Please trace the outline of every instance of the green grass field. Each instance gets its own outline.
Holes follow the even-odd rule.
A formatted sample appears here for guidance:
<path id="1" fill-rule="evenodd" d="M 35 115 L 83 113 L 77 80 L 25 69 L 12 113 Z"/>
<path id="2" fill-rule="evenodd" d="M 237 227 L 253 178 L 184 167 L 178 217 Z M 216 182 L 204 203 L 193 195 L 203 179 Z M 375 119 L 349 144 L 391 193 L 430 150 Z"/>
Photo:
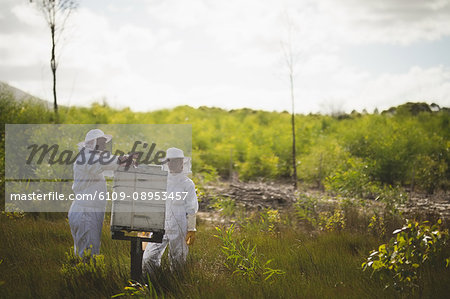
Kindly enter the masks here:
<path id="1" fill-rule="evenodd" d="M 199 221 L 196 243 L 191 247 L 187 268 L 180 272 L 170 273 L 165 255 L 161 271 L 153 281 L 154 286 L 160 296 L 170 297 L 211 298 L 397 298 L 403 294 L 390 289 L 384 290 L 384 285 L 381 281 L 371 278 L 370 273 L 361 271 L 361 265 L 370 251 L 385 241 L 369 234 L 348 229 L 340 232 L 327 232 L 313 233 L 286 225 L 282 226 L 276 232 L 260 231 L 254 226 L 247 229 L 237 229 L 235 237 L 257 246 L 257 254 L 264 260 L 273 259 L 271 266 L 286 272 L 266 281 L 261 279 L 253 282 L 235 274 L 224 266 L 225 257 L 221 250 L 221 240 L 215 237 L 216 231 L 213 225 Z M 104 222 L 101 252 L 105 256 L 106 278 L 94 283 L 82 281 L 78 284 L 74 283 L 69 287 L 65 284 L 60 270 L 66 253 L 73 244 L 67 219 L 48 220 L 26 216 L 20 219 L 10 219 L 1 214 L 0 219 L 2 245 L 0 249 L 0 255 L 3 262 L 0 266 L 0 280 L 4 282 L 0 287 L 1 298 L 105 298 L 122 292 L 129 278 L 130 262 L 128 241 L 111 240 L 107 218 Z M 444 298 L 450 294 L 450 277 L 448 268 L 440 270 L 431 268 L 425 270 L 423 298 Z M 404 297 L 411 297 L 410 294 L 404 293 Z"/>

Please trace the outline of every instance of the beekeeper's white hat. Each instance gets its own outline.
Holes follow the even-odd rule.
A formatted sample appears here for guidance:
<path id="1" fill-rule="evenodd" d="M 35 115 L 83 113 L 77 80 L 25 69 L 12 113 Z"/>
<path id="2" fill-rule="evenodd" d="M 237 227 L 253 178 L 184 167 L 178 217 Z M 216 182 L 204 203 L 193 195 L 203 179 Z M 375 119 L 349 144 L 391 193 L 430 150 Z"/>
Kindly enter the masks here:
<path id="1" fill-rule="evenodd" d="M 93 149 L 95 148 L 97 139 L 102 137 L 106 138 L 106 142 L 109 142 L 112 138 L 112 136 L 104 133 L 102 130 L 98 129 L 92 129 L 87 133 L 84 141 L 77 144 L 79 148 L 87 147 Z"/>
<path id="2" fill-rule="evenodd" d="M 166 152 L 166 159 L 177 158 L 184 158 L 184 152 L 180 149 L 172 147 L 173 148 L 169 148 Z"/>
<path id="3" fill-rule="evenodd" d="M 178 158 L 182 158 L 183 160 L 183 171 L 181 171 L 185 174 L 191 173 L 191 160 L 189 157 L 185 157 L 184 154 L 183 150 L 173 147 L 166 150 L 166 156 L 163 161 L 160 162 L 163 164 L 163 170 L 168 171 L 169 171 L 167 163 L 170 159 Z"/>
<path id="4" fill-rule="evenodd" d="M 168 162 L 170 160 L 168 159 L 179 158 L 185 158 L 183 150 L 173 147 L 167 149 L 165 158 L 161 159 L 160 162 L 161 163 L 163 164 Z"/>

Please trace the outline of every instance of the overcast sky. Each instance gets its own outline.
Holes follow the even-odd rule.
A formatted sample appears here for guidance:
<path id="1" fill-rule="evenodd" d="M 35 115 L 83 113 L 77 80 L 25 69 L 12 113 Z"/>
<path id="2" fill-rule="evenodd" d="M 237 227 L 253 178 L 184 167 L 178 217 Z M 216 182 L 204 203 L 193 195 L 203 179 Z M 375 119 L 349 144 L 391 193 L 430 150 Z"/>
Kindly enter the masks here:
<path id="1" fill-rule="evenodd" d="M 97 0 L 83 0 L 71 18 L 65 32 L 58 73 L 58 88 L 60 105 L 86 105 L 104 99 L 115 108 L 129 107 L 137 112 L 184 105 L 196 107 L 204 105 L 229 109 L 247 107 L 257 109 L 282 111 L 291 109 L 288 72 L 284 62 L 281 44 L 288 41 L 291 32 L 291 44 L 298 54 L 295 69 L 296 112 L 303 113 L 338 110 L 384 109 L 410 101 L 434 102 L 442 106 L 450 106 L 450 0 L 285 0 Z M 50 54 L 50 33 L 40 12 L 26 0 L 0 0 L 0 80 L 44 99 L 52 100 L 49 60 Z"/>

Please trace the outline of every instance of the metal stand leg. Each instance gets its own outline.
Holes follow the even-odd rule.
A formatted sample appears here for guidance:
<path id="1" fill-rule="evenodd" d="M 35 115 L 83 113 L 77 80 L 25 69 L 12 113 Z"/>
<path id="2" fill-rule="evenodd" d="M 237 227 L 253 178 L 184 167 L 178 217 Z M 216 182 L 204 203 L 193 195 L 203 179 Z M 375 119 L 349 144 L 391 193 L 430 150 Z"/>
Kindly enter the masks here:
<path id="1" fill-rule="evenodd" d="M 136 238 L 132 237 L 131 240 L 130 254 L 131 256 L 131 279 L 134 280 L 139 281 L 141 280 L 142 272 L 142 260 L 143 256 L 142 247 L 142 243 L 140 238 Z"/>

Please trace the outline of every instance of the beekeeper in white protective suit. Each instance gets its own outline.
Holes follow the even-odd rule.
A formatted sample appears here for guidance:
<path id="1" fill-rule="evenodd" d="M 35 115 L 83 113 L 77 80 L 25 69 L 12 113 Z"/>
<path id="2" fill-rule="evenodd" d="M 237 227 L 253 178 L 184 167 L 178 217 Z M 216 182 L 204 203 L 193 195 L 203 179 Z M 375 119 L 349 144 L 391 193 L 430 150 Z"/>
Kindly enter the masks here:
<path id="1" fill-rule="evenodd" d="M 177 148 L 169 148 L 166 153 L 166 159 L 164 162 L 164 169 L 169 171 L 167 181 L 167 192 L 165 218 L 165 233 L 162 243 L 148 243 L 144 251 L 142 266 L 143 272 L 151 272 L 153 267 L 161 265 L 161 258 L 168 244 L 169 246 L 169 260 L 172 269 L 174 265 L 179 265 L 185 262 L 188 254 L 188 245 L 192 245 L 194 241 L 196 228 L 196 214 L 198 210 L 198 202 L 193 181 L 186 175 L 191 172 L 191 163 L 190 158 L 184 157 L 183 151 Z M 177 199 L 177 194 L 181 195 L 181 199 Z"/>
<path id="2" fill-rule="evenodd" d="M 91 254 L 100 254 L 100 242 L 105 210 L 106 206 L 107 190 L 105 178 L 105 172 L 111 173 L 127 160 L 129 156 L 105 156 L 101 161 L 99 158 L 107 143 L 111 141 L 112 136 L 105 134 L 99 129 L 93 129 L 88 132 L 85 138 L 85 141 L 78 144 L 80 152 L 76 161 L 73 166 L 74 180 L 72 188 L 76 198 L 83 198 L 83 200 L 79 199 L 75 199 L 72 204 L 68 214 L 69 223 L 74 242 L 74 250 L 79 256 L 83 255 L 84 250 L 91 248 Z M 101 195 L 103 195 L 103 200 L 99 200 Z"/>

